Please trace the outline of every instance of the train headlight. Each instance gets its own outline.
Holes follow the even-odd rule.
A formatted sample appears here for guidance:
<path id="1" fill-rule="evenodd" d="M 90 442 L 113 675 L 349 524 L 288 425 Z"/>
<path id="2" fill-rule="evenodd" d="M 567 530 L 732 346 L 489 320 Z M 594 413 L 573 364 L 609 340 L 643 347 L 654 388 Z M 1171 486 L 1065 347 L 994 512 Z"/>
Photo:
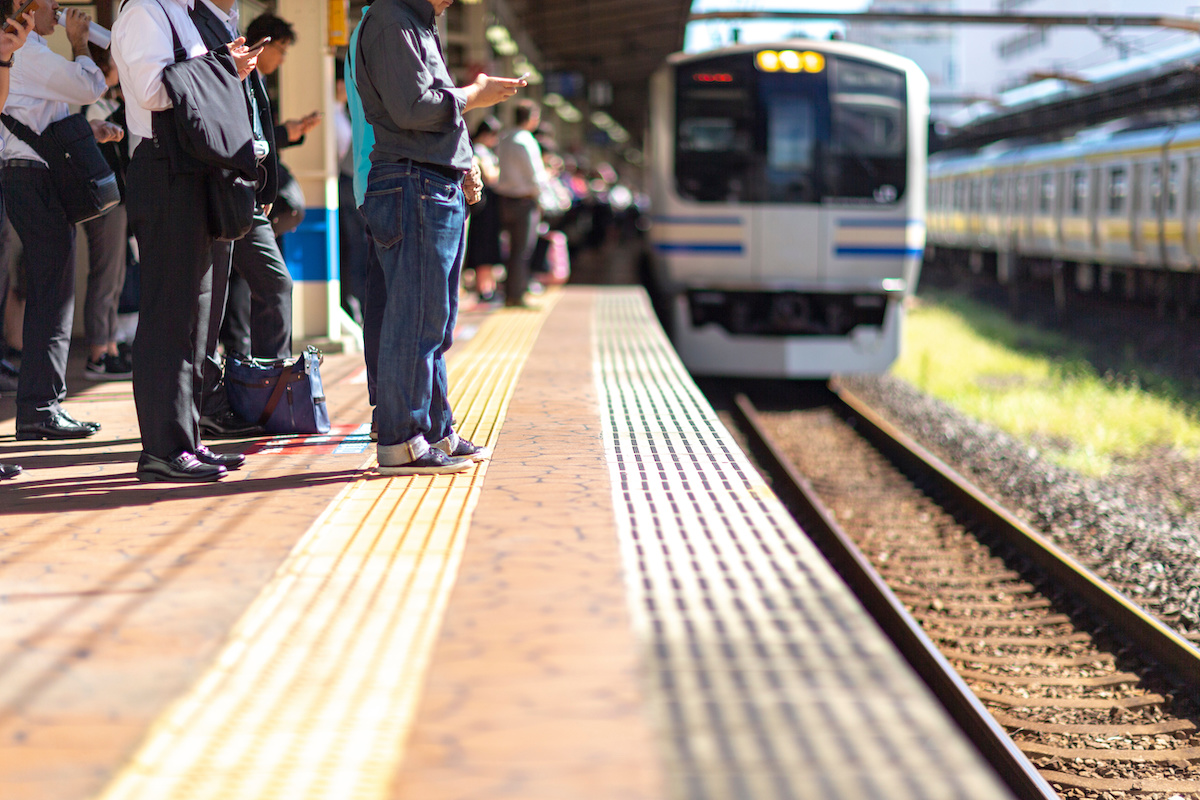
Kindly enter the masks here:
<path id="1" fill-rule="evenodd" d="M 777 51 L 769 50 L 763 50 L 756 53 L 756 65 L 761 71 L 770 72 L 785 71 L 791 73 L 819 73 L 825 69 L 826 59 L 822 54 L 812 51 L 799 52 L 792 50 Z"/>
<path id="2" fill-rule="evenodd" d="M 768 72 L 774 72 L 779 70 L 780 66 L 780 61 L 779 54 L 775 51 L 769 50 L 759 51 L 756 57 L 757 66 L 763 71 Z"/>

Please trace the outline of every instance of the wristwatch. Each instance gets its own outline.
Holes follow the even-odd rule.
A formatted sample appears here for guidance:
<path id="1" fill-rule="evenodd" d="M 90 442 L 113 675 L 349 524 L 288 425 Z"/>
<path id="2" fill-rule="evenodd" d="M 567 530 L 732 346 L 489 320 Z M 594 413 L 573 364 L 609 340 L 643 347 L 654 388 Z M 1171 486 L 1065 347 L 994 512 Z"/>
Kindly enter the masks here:
<path id="1" fill-rule="evenodd" d="M 6 62 L 5 60 L 0 60 L 0 68 L 10 68 L 13 66 L 15 55 L 15 51 Z"/>

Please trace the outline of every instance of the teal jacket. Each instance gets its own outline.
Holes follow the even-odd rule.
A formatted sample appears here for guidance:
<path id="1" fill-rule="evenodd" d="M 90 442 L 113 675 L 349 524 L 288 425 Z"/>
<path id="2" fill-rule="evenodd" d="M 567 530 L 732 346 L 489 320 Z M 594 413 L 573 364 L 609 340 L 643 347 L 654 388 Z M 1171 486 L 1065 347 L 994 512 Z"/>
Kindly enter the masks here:
<path id="1" fill-rule="evenodd" d="M 357 89 L 357 79 L 355 67 L 355 57 L 358 47 L 358 37 L 362 27 L 362 23 L 370 9 L 370 5 L 363 7 L 362 16 L 351 37 L 345 63 L 347 104 L 352 126 L 352 148 L 354 164 L 353 179 L 353 187 L 356 208 L 363 205 L 370 166 L 370 156 L 375 144 L 375 135 L 372 127 L 366 120 L 362 102 Z"/>

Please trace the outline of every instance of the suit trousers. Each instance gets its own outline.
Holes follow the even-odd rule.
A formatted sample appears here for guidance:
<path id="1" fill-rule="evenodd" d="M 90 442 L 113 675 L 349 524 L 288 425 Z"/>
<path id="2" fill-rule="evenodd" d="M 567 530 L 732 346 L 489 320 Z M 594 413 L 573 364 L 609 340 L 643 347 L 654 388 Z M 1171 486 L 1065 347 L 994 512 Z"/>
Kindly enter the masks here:
<path id="1" fill-rule="evenodd" d="M 217 352 L 228 296 L 231 286 L 233 242 L 213 241 L 213 260 L 211 311 L 205 336 L 205 348 L 201 368 L 201 393 L 200 412 L 202 416 L 216 417 L 228 411 L 230 407 L 223 383 L 223 368 Z"/>
<path id="2" fill-rule="evenodd" d="M 22 360 L 16 402 L 16 421 L 18 425 L 42 422 L 57 412 L 66 396 L 65 376 L 74 312 L 75 275 L 74 266 L 75 226 L 68 221 L 47 169 L 36 167 L 4 167 L 3 188 L 7 213 L 22 243 L 26 270 L 26 307 L 23 326 Z"/>
<path id="3" fill-rule="evenodd" d="M 291 357 L 293 283 L 281 254 L 269 221 L 263 214 L 256 214 L 251 231 L 235 242 L 217 242 L 214 246 L 214 264 L 230 258 L 219 254 L 232 250 L 230 274 L 223 281 L 214 266 L 213 300 L 215 309 L 204 371 L 204 397 L 201 408 L 205 416 L 216 416 L 229 408 L 223 389 L 221 365 L 216 352 L 223 323 L 228 324 L 232 320 L 224 320 L 219 312 L 235 315 L 235 308 L 242 307 L 235 293 L 240 283 L 248 290 L 250 314 L 250 347 L 249 354 L 235 347 L 226 349 L 264 359 L 282 359 Z"/>
<path id="4" fill-rule="evenodd" d="M 213 241 L 206 219 L 205 179 L 202 173 L 174 171 L 164 149 L 158 148 L 150 139 L 139 144 L 127 173 L 129 220 L 140 246 L 141 291 L 138 331 L 133 346 L 133 389 L 144 453 L 168 460 L 184 452 L 194 453 L 200 443 L 199 408 L 213 294 Z"/>
<path id="5" fill-rule="evenodd" d="M 265 215 L 256 214 L 253 227 L 247 235 L 232 244 L 232 273 L 235 278 L 228 297 L 226 331 L 242 342 L 240 347 L 230 348 L 243 354 L 265 359 L 289 358 L 291 354 L 292 334 L 292 303 L 293 283 L 270 223 Z M 244 332 L 248 328 L 250 349 L 244 351 Z M 250 296 L 247 316 L 246 293 Z"/>
<path id="6" fill-rule="evenodd" d="M 509 253 L 506 261 L 505 300 L 507 305 L 521 304 L 530 280 L 530 263 L 536 244 L 540 219 L 540 210 L 537 200 L 532 198 L 514 198 L 500 196 L 500 213 L 502 228 L 509 234 Z"/>
<path id="7" fill-rule="evenodd" d="M 124 283 L 127 263 L 128 231 L 126 206 L 122 203 L 102 216 L 82 224 L 87 241 L 89 266 L 86 297 L 84 305 L 84 329 L 88 346 L 98 347 L 115 341 L 117 326 L 117 310 Z"/>

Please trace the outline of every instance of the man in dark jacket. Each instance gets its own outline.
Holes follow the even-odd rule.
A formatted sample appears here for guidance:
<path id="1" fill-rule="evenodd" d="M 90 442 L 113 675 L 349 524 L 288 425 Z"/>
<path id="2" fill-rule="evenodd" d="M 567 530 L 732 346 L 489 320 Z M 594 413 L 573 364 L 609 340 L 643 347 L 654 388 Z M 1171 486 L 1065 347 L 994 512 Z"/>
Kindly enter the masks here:
<path id="1" fill-rule="evenodd" d="M 303 144 L 307 133 L 320 123 L 321 115 L 317 110 L 301 118 L 275 123 L 274 118 L 278 110 L 271 107 L 273 132 L 272 158 L 277 171 L 277 190 L 271 190 L 272 202 L 268 214 L 278 242 L 279 235 L 297 226 L 304 215 L 303 193 L 285 165 L 280 160 L 280 151 Z M 225 318 L 221 335 L 227 351 L 239 352 L 263 358 L 285 358 L 291 353 L 272 354 L 272 341 L 262 341 L 262 316 L 270 313 L 253 293 L 237 267 L 238 256 L 235 252 L 235 267 L 231 278 Z M 271 13 L 264 13 L 252 20 L 246 30 L 247 42 L 254 44 L 269 36 L 269 42 L 261 48 L 255 77 L 260 84 L 280 68 L 296 38 L 296 32 L 289 22 Z M 232 5 L 232 14 L 236 20 L 237 6 Z"/>
<path id="2" fill-rule="evenodd" d="M 256 213 L 251 231 L 235 242 L 216 242 L 213 250 L 227 252 L 232 247 L 232 273 L 242 278 L 248 286 L 252 301 L 250 322 L 251 344 L 249 355 L 267 359 L 288 358 L 291 354 L 292 322 L 292 281 L 267 216 L 270 205 L 274 202 L 279 183 L 279 167 L 275 134 L 268 95 L 259 72 L 255 70 L 244 82 L 253 130 L 266 152 L 260 163 Z M 214 275 L 214 312 L 210 319 L 207 362 L 204 367 L 204 397 L 200 424 L 203 434 L 213 438 L 255 435 L 264 432 L 257 423 L 241 419 L 230 407 L 221 385 L 221 369 L 216 352 L 230 275 Z M 237 6 L 235 0 L 198 0 L 189 12 L 205 44 L 213 50 L 237 37 Z M 213 263 L 230 263 L 229 259 L 217 253 Z"/>

